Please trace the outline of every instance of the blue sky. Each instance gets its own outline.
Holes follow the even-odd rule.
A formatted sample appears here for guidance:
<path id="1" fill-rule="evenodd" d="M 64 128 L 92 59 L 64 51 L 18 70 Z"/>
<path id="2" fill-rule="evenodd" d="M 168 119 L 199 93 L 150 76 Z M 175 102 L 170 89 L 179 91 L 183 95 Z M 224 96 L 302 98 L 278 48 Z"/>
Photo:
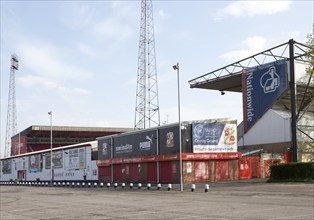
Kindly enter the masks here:
<path id="1" fill-rule="evenodd" d="M 20 61 L 20 68 L 16 73 L 16 91 L 18 132 L 32 125 L 50 125 L 48 111 L 53 110 L 53 124 L 63 126 L 134 127 L 136 84 L 140 20 L 140 1 L 1 1 L 1 153 L 4 147 L 6 124 L 10 67 L 10 58 L 12 53 L 16 53 Z M 218 91 L 190 89 L 187 81 L 221 67 L 287 41 L 292 38 L 300 42 L 306 42 L 306 35 L 311 32 L 313 23 L 313 1 L 153 1 L 155 36 L 160 112 L 161 121 L 177 122 L 177 95 L 176 72 L 171 68 L 175 63 L 180 62 L 181 110 L 181 120 L 206 119 L 232 117 L 238 119 L 239 124 L 242 120 L 242 100 L 240 93 L 227 93 L 222 97 Z"/>

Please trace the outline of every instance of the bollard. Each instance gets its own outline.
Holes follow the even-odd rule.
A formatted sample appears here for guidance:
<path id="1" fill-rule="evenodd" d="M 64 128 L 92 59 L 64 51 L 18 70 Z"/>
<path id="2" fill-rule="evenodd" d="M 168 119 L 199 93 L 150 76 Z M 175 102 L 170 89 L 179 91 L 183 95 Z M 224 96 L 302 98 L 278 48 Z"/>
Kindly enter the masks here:
<path id="1" fill-rule="evenodd" d="M 196 187 L 195 184 L 191 184 L 191 192 L 194 192 Z"/>
<path id="2" fill-rule="evenodd" d="M 103 186 L 103 182 L 101 182 L 100 185 L 101 189 Z"/>
<path id="3" fill-rule="evenodd" d="M 80 187 L 80 183 L 78 181 L 77 186 L 78 187 Z"/>
<path id="4" fill-rule="evenodd" d="M 57 185 L 56 182 L 53 182 L 53 186 L 55 187 Z"/>
<path id="5" fill-rule="evenodd" d="M 47 181 L 46 183 L 46 187 L 48 187 L 49 183 Z"/>
<path id="6" fill-rule="evenodd" d="M 67 187 L 71 186 L 70 185 L 69 181 L 68 183 L 67 181 Z"/>
<path id="7" fill-rule="evenodd" d="M 172 185 L 170 184 L 168 184 L 168 191 L 170 191 L 172 187 Z"/>
<path id="8" fill-rule="evenodd" d="M 130 183 L 130 189 L 134 188 L 133 187 L 133 183 Z"/>
<path id="9" fill-rule="evenodd" d="M 160 190 L 161 188 L 161 184 L 159 182 L 157 185 L 157 190 Z"/>
<path id="10" fill-rule="evenodd" d="M 208 192 L 209 188 L 209 184 L 205 184 L 205 192 Z"/>
<path id="11" fill-rule="evenodd" d="M 85 187 L 85 182 L 83 182 L 82 185 L 82 187 Z"/>
<path id="12" fill-rule="evenodd" d="M 96 181 L 94 184 L 94 187 L 98 187 L 96 186 L 98 185 Z"/>
<path id="13" fill-rule="evenodd" d="M 73 181 L 72 183 L 72 187 L 75 187 L 75 183 Z"/>
<path id="14" fill-rule="evenodd" d="M 142 185 L 141 183 L 138 183 L 138 189 L 141 189 Z"/>
<path id="15" fill-rule="evenodd" d="M 122 183 L 122 189 L 126 188 L 125 187 L 125 183 Z"/>
<path id="16" fill-rule="evenodd" d="M 148 191 L 151 187 L 151 184 L 149 182 L 147 185 L 147 186 Z"/>
<path id="17" fill-rule="evenodd" d="M 110 188 L 110 183 L 107 183 L 107 188 Z"/>
<path id="18" fill-rule="evenodd" d="M 88 187 L 91 187 L 91 183 L 89 181 L 88 183 Z"/>
<path id="19" fill-rule="evenodd" d="M 114 188 L 117 188 L 118 187 L 118 183 L 114 183 Z"/>
<path id="20" fill-rule="evenodd" d="M 65 186 L 65 182 L 62 182 L 62 186 L 64 187 Z"/>

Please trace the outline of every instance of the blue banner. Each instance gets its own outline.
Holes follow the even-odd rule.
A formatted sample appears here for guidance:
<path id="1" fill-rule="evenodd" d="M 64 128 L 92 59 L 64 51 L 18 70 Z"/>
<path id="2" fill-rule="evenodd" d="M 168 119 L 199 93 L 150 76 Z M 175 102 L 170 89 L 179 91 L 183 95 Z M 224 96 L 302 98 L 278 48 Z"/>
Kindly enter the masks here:
<path id="1" fill-rule="evenodd" d="M 198 123 L 193 123 L 192 126 L 193 148 L 193 153 L 200 153 L 223 152 L 237 152 L 237 124 L 232 124 Z"/>
<path id="2" fill-rule="evenodd" d="M 243 95 L 244 115 L 243 119 L 244 123 L 245 132 L 249 130 L 256 122 L 274 103 L 288 88 L 287 71 L 287 63 L 285 59 L 280 61 L 274 62 L 248 69 L 243 72 L 242 84 L 243 88 Z"/>

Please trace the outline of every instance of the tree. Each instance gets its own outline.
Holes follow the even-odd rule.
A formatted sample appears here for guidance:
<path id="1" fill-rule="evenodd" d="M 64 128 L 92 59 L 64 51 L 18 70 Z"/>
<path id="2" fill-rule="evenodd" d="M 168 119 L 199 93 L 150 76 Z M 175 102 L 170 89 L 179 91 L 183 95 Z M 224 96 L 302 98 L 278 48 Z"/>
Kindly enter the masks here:
<path id="1" fill-rule="evenodd" d="M 306 69 L 306 72 L 311 76 L 312 74 L 311 82 L 313 85 L 314 81 L 313 73 L 314 69 L 314 25 L 313 23 L 313 28 L 312 33 L 308 34 L 307 36 L 308 40 L 306 44 L 307 44 L 308 48 L 306 55 L 309 61 L 309 65 Z M 313 96 L 314 94 L 312 94 L 312 98 Z"/>

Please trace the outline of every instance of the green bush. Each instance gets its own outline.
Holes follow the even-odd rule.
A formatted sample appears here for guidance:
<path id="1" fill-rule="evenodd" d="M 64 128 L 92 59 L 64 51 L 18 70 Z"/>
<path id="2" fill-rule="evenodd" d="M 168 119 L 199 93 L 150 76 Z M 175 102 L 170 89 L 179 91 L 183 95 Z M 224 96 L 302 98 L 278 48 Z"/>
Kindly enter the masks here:
<path id="1" fill-rule="evenodd" d="M 314 163 L 312 162 L 310 163 L 299 163 L 279 164 L 275 164 L 270 167 L 271 173 L 270 177 L 270 181 L 292 181 L 309 182 L 313 182 L 314 180 Z"/>

